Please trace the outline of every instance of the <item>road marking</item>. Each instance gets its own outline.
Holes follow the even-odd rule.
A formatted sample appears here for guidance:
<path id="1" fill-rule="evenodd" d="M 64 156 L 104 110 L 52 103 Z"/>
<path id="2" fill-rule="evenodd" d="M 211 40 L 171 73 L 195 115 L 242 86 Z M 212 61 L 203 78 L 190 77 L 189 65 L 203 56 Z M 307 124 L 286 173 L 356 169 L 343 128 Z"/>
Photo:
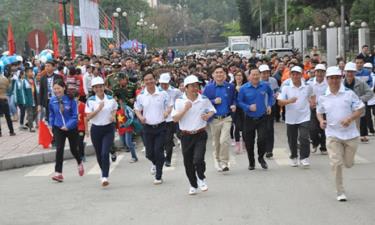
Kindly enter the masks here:
<path id="1" fill-rule="evenodd" d="M 38 166 L 31 171 L 24 176 L 26 177 L 40 177 L 49 176 L 54 173 L 55 169 L 55 163 L 49 163 L 47 164 L 46 164 Z M 62 163 L 65 164 L 65 163 L 66 162 Z"/>
<path id="2" fill-rule="evenodd" d="M 118 155 L 117 154 L 117 158 L 116 162 L 112 162 L 110 166 L 110 170 L 109 173 L 111 174 L 116 168 L 119 165 L 120 161 L 126 156 L 122 153 Z M 87 174 L 90 175 L 99 175 L 101 174 L 101 170 L 99 165 L 96 163 L 94 167 L 91 168 Z"/>
<path id="3" fill-rule="evenodd" d="M 355 163 L 356 164 L 366 164 L 370 163 L 370 161 L 358 155 L 355 155 L 355 161 L 354 159 Z"/>
<path id="4" fill-rule="evenodd" d="M 274 148 L 273 151 L 273 156 L 274 160 L 278 165 L 282 166 L 289 165 L 290 162 L 289 157 L 289 153 L 286 148 Z"/>

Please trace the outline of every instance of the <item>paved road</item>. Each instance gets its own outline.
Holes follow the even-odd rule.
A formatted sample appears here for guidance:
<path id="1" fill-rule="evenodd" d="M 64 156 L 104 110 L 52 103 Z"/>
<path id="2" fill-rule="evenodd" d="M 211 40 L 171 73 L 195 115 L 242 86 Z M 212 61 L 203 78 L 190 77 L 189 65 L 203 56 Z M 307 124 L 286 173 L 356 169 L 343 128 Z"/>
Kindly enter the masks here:
<path id="1" fill-rule="evenodd" d="M 284 124 L 277 124 L 276 133 L 276 158 L 269 162 L 270 169 L 266 172 L 258 167 L 255 171 L 249 171 L 245 154 L 233 155 L 231 162 L 232 166 L 229 174 L 217 173 L 213 165 L 211 142 L 206 156 L 209 191 L 195 196 L 187 196 L 188 182 L 184 172 L 181 152 L 177 148 L 172 167 L 165 169 L 164 177 L 165 183 L 159 186 L 152 185 L 153 179 L 149 172 L 150 164 L 144 157 L 143 153 L 138 151 L 140 162 L 133 164 L 127 163 L 130 158 L 129 153 L 123 153 L 112 167 L 109 187 L 104 189 L 100 186 L 99 173 L 94 157 L 89 157 L 86 165 L 86 175 L 78 178 L 75 162 L 70 160 L 65 162 L 64 167 L 65 182 L 60 184 L 55 183 L 50 180 L 53 164 L 48 164 L 0 172 L 0 225 L 32 224 L 43 225 L 73 225 L 77 224 L 84 225 L 122 224 L 201 225 L 219 224 L 230 225 L 245 225 L 250 224 L 263 225 L 315 225 L 320 224 L 339 225 L 375 225 L 375 175 L 374 170 L 375 160 L 374 147 L 375 139 L 371 139 L 371 144 L 361 144 L 356 165 L 353 169 L 345 171 L 345 184 L 349 201 L 341 204 L 335 200 L 334 186 L 327 157 L 316 153 L 311 156 L 311 169 L 289 168 Z"/>

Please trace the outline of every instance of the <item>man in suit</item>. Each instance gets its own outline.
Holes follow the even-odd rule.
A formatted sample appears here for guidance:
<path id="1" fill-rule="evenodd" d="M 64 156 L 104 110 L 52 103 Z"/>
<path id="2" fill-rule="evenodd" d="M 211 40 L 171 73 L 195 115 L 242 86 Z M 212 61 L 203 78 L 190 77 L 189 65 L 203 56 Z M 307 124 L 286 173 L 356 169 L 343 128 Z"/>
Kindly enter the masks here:
<path id="1" fill-rule="evenodd" d="M 47 122 L 49 119 L 49 106 L 48 108 L 50 98 L 54 95 L 53 89 L 53 85 L 56 80 L 59 79 L 63 80 L 63 77 L 55 73 L 54 74 L 55 68 L 55 62 L 51 60 L 45 63 L 45 67 L 46 75 L 42 77 L 41 78 L 40 83 L 40 87 L 38 99 L 38 112 L 42 110 L 42 107 L 46 108 L 45 109 L 45 118 Z"/>

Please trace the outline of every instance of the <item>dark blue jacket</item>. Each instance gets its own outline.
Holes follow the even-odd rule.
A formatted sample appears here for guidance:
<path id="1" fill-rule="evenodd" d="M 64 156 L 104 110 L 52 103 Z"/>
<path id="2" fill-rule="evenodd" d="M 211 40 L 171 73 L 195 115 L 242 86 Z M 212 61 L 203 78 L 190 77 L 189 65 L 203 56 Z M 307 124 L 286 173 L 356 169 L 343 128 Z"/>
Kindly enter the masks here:
<path id="1" fill-rule="evenodd" d="M 234 86 L 232 83 L 224 82 L 223 84 L 227 94 L 228 110 L 228 112 L 231 112 L 230 107 L 232 105 L 236 105 L 235 87 Z M 216 82 L 209 82 L 205 87 L 203 93 L 203 95 L 207 97 L 215 107 L 217 106 L 214 101 L 217 96 L 216 95 Z"/>
<path id="2" fill-rule="evenodd" d="M 62 102 L 64 106 L 64 110 L 63 114 L 60 110 L 60 106 L 58 98 L 55 96 L 51 97 L 49 104 L 49 125 L 52 127 L 56 127 L 61 128 L 65 126 L 68 130 L 72 130 L 76 128 L 78 120 L 77 103 L 75 100 L 70 98 L 66 95 L 65 94 L 62 98 Z"/>

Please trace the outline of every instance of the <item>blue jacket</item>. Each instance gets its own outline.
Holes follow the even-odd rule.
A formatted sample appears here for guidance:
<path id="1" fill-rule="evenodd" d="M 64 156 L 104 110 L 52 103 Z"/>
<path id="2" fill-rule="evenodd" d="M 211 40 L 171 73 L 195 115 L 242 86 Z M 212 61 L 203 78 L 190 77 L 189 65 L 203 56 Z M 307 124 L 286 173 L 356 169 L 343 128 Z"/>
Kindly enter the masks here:
<path id="1" fill-rule="evenodd" d="M 367 80 L 366 82 L 370 88 L 371 87 L 373 86 L 373 82 L 372 77 L 370 71 L 366 70 L 367 69 L 363 69 L 358 71 L 357 70 L 356 77 L 358 78 L 362 80 L 363 80 L 362 78 L 368 79 Z"/>
<path id="2" fill-rule="evenodd" d="M 78 117 L 77 102 L 73 99 L 69 98 L 66 94 L 62 97 L 62 101 L 64 106 L 64 112 L 62 113 L 61 114 L 59 101 L 56 96 L 51 97 L 49 104 L 49 125 L 53 127 L 57 127 L 60 128 L 65 126 L 68 130 L 72 130 L 76 128 L 77 127 Z"/>
<path id="3" fill-rule="evenodd" d="M 235 87 L 234 86 L 232 83 L 224 82 L 223 85 L 226 91 L 226 97 L 228 108 L 228 113 L 230 113 L 231 112 L 230 107 L 232 105 L 236 105 Z M 216 82 L 209 82 L 205 87 L 203 93 L 203 95 L 207 97 L 215 107 L 216 109 L 217 107 L 217 105 L 215 103 L 215 98 L 219 97 L 221 97 L 216 95 L 216 86 L 217 88 Z"/>
<path id="4" fill-rule="evenodd" d="M 239 92 L 237 102 L 238 100 L 238 104 L 243 110 L 247 116 L 255 118 L 258 118 L 262 116 L 266 113 L 267 107 L 271 107 L 273 105 L 274 101 L 273 92 L 269 85 L 268 84 L 264 82 L 260 82 L 258 86 L 257 87 L 251 86 L 253 85 L 249 82 L 248 82 L 241 87 Z M 256 108 L 257 108 L 255 112 L 250 111 L 249 106 L 252 104 L 256 104 Z"/>

